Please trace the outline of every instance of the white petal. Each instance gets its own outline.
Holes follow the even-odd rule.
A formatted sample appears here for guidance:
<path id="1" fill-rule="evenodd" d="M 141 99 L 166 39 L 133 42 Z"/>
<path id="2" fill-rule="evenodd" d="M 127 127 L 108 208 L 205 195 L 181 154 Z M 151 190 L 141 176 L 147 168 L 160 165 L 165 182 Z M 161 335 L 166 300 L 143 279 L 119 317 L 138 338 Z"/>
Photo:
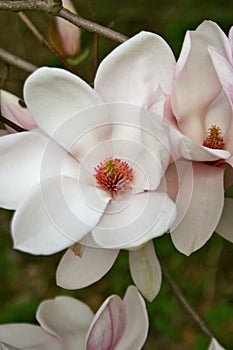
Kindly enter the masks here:
<path id="1" fill-rule="evenodd" d="M 28 349 L 39 350 L 63 350 L 63 345 L 58 339 L 58 338 L 48 333 L 38 326 L 27 324 L 10 324 L 0 325 L 0 343 L 2 342 L 10 346 L 5 349 L 14 350 Z"/>
<path id="2" fill-rule="evenodd" d="M 212 21 L 205 20 L 198 26 L 197 31 L 198 32 L 202 33 L 207 41 L 211 45 L 217 49 L 221 52 L 231 61 L 232 57 L 232 55 L 229 42 L 227 37 L 223 30 L 214 22 Z"/>
<path id="3" fill-rule="evenodd" d="M 179 191 L 176 201 L 178 209 L 177 219 L 171 229 L 171 237 L 174 244 L 178 250 L 187 255 L 188 255 L 200 248 L 206 243 L 213 233 L 220 219 L 224 202 L 224 196 L 223 179 L 224 169 L 219 167 L 210 166 L 202 163 L 193 163 L 193 172 L 192 177 L 188 176 L 190 173 L 188 172 L 181 185 Z M 190 203 L 187 203 L 187 192 L 190 199 Z"/>
<path id="4" fill-rule="evenodd" d="M 219 52 L 215 49 L 215 48 L 211 47 L 209 49 L 210 55 L 216 71 L 221 82 L 225 90 L 228 95 L 229 99 L 233 102 L 233 67 L 231 63 Z"/>
<path id="5" fill-rule="evenodd" d="M 83 349 L 85 344 L 86 336 L 94 315 L 90 308 L 84 303 L 71 297 L 65 296 L 61 296 L 51 300 L 47 300 L 41 303 L 38 309 L 36 317 L 38 321 L 44 329 L 53 334 L 57 335 L 62 340 L 64 344 L 66 349 L 72 350 Z"/>
<path id="6" fill-rule="evenodd" d="M 86 83 L 81 79 L 75 75 L 63 69 L 42 67 L 36 70 L 26 81 L 24 87 L 24 95 L 26 104 L 32 116 L 40 127 L 47 133 L 51 135 L 69 119 L 80 111 L 96 105 L 101 104 L 102 101 L 98 94 Z"/>
<path id="7" fill-rule="evenodd" d="M 141 350 L 146 340 L 147 335 L 149 326 L 149 322 L 146 307 L 145 302 L 134 286 L 129 286 L 124 298 L 124 302 L 126 307 L 127 319 L 127 326 L 123 336 L 119 344 L 116 348 L 116 350 L 123 350 L 128 349 Z"/>
<path id="8" fill-rule="evenodd" d="M 181 72 L 175 81 L 171 96 L 171 102 L 173 111 L 176 117 L 179 129 L 186 135 L 194 140 L 201 145 L 205 137 L 204 119 L 208 106 L 221 91 L 221 85 L 208 52 L 208 43 L 202 33 L 196 32 L 189 32 L 191 43 L 189 54 Z"/>
<path id="9" fill-rule="evenodd" d="M 117 257 L 119 250 L 107 249 L 103 249 L 92 246 L 90 240 L 87 242 L 85 242 L 81 256 L 77 255 L 69 248 L 58 265 L 56 277 L 57 285 L 66 289 L 74 289 L 83 288 L 92 284 L 101 279 L 111 268 Z"/>
<path id="10" fill-rule="evenodd" d="M 233 199 L 229 198 L 225 198 L 223 211 L 222 214 L 222 215 L 217 227 L 216 228 L 216 232 L 224 238 L 229 241 L 233 243 L 233 214 L 232 216 L 233 208 Z"/>
<path id="11" fill-rule="evenodd" d="M 144 243 L 153 238 L 161 235 L 167 231 L 174 219 L 175 211 L 175 204 L 170 200 L 166 194 L 154 192 L 145 192 L 131 196 L 119 196 L 116 200 L 112 200 L 106 208 L 105 212 L 97 226 L 92 231 L 94 240 L 101 246 L 105 248 L 128 248 L 137 246 Z"/>
<path id="12" fill-rule="evenodd" d="M 138 105 L 141 105 L 152 108 L 157 90 L 160 85 L 164 93 L 169 93 L 171 88 L 172 74 L 175 63 L 175 58 L 170 48 L 164 40 L 159 36 L 155 34 L 147 32 L 141 32 L 128 40 L 123 44 L 119 46 L 114 50 L 103 60 L 98 69 L 95 80 L 95 89 L 103 98 L 105 102 L 126 102 Z"/>
<path id="13" fill-rule="evenodd" d="M 106 300 L 102 305 L 96 314 L 90 327 L 89 333 L 87 337 L 86 350 L 115 350 L 125 330 L 127 321 L 126 316 L 126 311 L 124 303 L 117 295 L 113 295 Z"/>
<path id="14" fill-rule="evenodd" d="M 161 286 L 161 280 L 162 280 L 160 263 L 157 258 L 152 240 L 145 245 L 138 249 L 129 251 L 129 258 L 131 275 L 135 284 L 142 294 L 147 300 L 151 301 L 155 298 L 159 291 Z"/>
<path id="15" fill-rule="evenodd" d="M 77 179 L 62 176 L 61 177 L 51 178 L 44 181 L 38 186 L 26 201 L 18 208 L 13 219 L 12 228 L 15 248 L 34 254 L 50 254 L 64 249 L 78 241 L 90 231 L 92 227 L 96 225 L 100 218 L 107 204 L 108 200 L 104 192 L 97 192 L 95 188 L 91 186 L 77 183 Z"/>
<path id="16" fill-rule="evenodd" d="M 24 132 L 4 136 L 0 138 L 0 185 L 1 189 L 0 198 L 0 206 L 10 209 L 15 209 L 30 193 L 34 185 L 39 184 L 40 179 L 65 173 L 69 175 L 77 165 L 65 151 L 51 140 L 38 133 L 32 132 Z M 68 168 L 64 163 L 69 164 Z"/>
<path id="17" fill-rule="evenodd" d="M 218 341 L 214 338 L 213 337 L 209 348 L 207 349 L 210 350 L 226 350 L 217 342 Z"/>

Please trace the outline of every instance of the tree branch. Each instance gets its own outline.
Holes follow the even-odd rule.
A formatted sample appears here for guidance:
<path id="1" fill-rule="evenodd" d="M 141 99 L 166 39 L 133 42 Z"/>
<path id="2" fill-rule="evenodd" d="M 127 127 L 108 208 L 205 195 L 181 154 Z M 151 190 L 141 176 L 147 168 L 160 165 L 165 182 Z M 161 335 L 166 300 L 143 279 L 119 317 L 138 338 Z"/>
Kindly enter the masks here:
<path id="1" fill-rule="evenodd" d="M 26 71 L 31 73 L 35 71 L 38 67 L 37 66 L 22 59 L 8 52 L 1 48 L 0 49 L 0 60 L 8 64 L 13 65 L 22 69 Z"/>
<path id="2" fill-rule="evenodd" d="M 62 5 L 62 0 L 39 0 L 17 1 L 5 1 L 1 0 L 0 3 L 0 10 L 7 10 L 12 12 L 29 11 L 37 11 L 46 13 L 50 15 L 57 16 L 67 20 L 77 26 L 85 29 L 92 32 L 97 33 L 105 37 L 118 42 L 121 43 L 127 40 L 127 36 L 121 34 L 115 31 L 93 22 L 85 19 L 73 13 L 66 9 Z"/>
<path id="3" fill-rule="evenodd" d="M 210 330 L 203 320 L 201 318 L 199 315 L 189 303 L 185 297 L 181 290 L 174 280 L 172 278 L 160 260 L 161 267 L 162 269 L 163 275 L 171 289 L 177 298 L 184 307 L 186 311 L 190 314 L 199 327 L 210 339 L 214 338 L 218 341 L 219 345 L 220 343 L 216 337 Z"/>
<path id="4" fill-rule="evenodd" d="M 75 70 L 73 68 L 59 52 L 46 40 L 34 25 L 30 20 L 23 12 L 19 12 L 18 14 L 21 19 L 38 40 L 39 42 L 50 50 L 62 63 L 66 69 L 75 74 L 77 74 Z"/>

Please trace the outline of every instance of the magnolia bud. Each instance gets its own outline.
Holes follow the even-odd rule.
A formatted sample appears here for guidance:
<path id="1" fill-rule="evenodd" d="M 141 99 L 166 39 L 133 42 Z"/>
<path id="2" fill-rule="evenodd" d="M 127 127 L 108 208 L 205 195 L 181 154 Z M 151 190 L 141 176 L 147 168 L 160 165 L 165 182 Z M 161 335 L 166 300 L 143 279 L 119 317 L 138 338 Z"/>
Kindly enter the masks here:
<path id="1" fill-rule="evenodd" d="M 0 93 L 1 115 L 21 127 L 27 130 L 29 130 L 36 127 L 37 126 L 35 122 L 30 115 L 28 109 L 24 106 L 22 101 L 16 96 L 6 91 L 0 89 Z M 8 131 L 11 133 L 15 132 L 15 130 L 7 125 L 5 125 Z"/>
<path id="2" fill-rule="evenodd" d="M 74 56 L 80 51 L 81 32 L 80 28 L 77 27 L 66 20 L 63 19 L 59 17 L 56 17 L 56 23 L 61 42 L 61 44 L 64 54 L 68 57 Z M 70 0 L 63 0 L 63 6 L 70 11 L 76 14 L 78 13 Z"/>

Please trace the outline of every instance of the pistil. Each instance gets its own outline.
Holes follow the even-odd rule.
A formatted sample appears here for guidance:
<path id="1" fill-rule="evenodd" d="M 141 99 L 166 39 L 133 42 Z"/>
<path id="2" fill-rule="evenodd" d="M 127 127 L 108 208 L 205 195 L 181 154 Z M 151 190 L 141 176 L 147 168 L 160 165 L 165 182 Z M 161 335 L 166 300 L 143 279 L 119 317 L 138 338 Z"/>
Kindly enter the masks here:
<path id="1" fill-rule="evenodd" d="M 96 173 L 94 175 L 96 179 L 98 185 L 103 189 L 111 193 L 111 195 L 118 195 L 123 192 L 132 189 L 132 183 L 134 178 L 133 173 L 133 169 L 129 167 L 128 163 L 117 158 L 109 158 L 102 162 L 96 167 L 94 169 Z"/>
<path id="2" fill-rule="evenodd" d="M 225 143 L 223 138 L 221 135 L 221 128 L 214 124 L 208 129 L 208 135 L 204 141 L 203 144 L 203 146 L 213 149 L 217 149 L 224 150 L 225 148 Z"/>

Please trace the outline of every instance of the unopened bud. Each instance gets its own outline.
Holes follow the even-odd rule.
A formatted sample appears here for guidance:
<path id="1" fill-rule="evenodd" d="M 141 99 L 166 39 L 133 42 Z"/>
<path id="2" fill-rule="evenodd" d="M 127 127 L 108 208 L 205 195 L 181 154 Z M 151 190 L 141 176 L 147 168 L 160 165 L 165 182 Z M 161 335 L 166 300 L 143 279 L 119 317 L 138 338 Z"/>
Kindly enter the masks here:
<path id="1" fill-rule="evenodd" d="M 24 129 L 29 130 L 34 128 L 37 126 L 35 122 L 30 115 L 28 110 L 24 104 L 22 100 L 21 100 L 16 96 L 6 91 L 2 90 L 0 90 L 0 101 L 1 115 L 10 121 L 23 128 Z M 15 130 L 7 125 L 5 125 L 8 131 L 11 133 L 15 132 Z"/>

